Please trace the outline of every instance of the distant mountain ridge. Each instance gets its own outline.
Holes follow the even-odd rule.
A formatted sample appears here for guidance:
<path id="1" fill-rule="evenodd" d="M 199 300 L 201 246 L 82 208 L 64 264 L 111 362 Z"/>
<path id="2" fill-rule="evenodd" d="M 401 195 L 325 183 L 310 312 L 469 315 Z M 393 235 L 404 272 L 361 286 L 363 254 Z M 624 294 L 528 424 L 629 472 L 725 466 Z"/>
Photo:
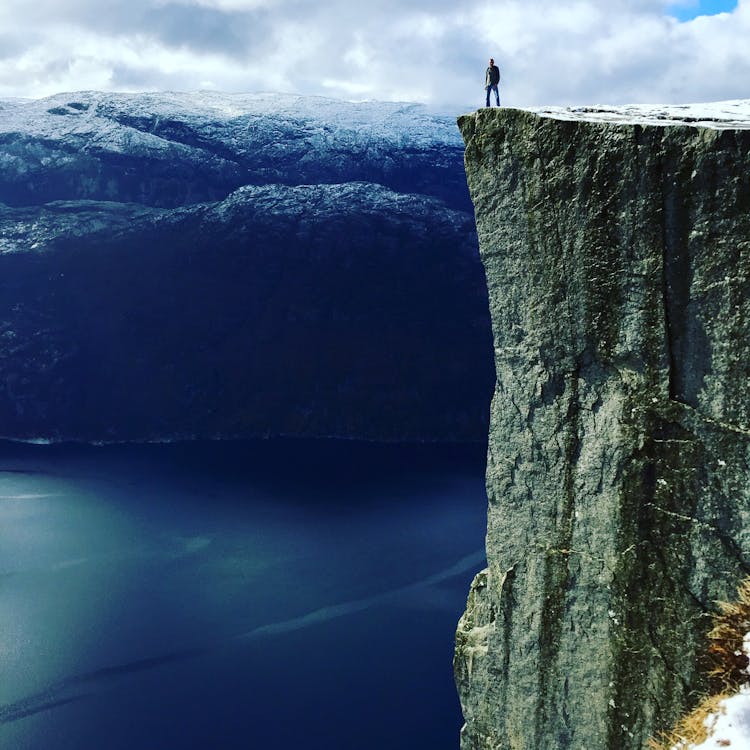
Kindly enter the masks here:
<path id="1" fill-rule="evenodd" d="M 430 115 L 421 106 L 383 103 L 354 104 L 286 95 L 160 94 L 126 95 L 84 92 L 35 101 L 0 101 L 0 218 L 0 436 L 25 439 L 109 441 L 269 435 L 334 436 L 376 440 L 484 440 L 493 375 L 486 289 L 463 169 L 463 146 L 453 118 Z"/>
<path id="2" fill-rule="evenodd" d="M 396 190 L 438 196 L 454 207 L 471 210 L 462 163 L 463 146 L 453 119 L 430 114 L 420 105 L 389 103 L 353 103 L 280 94 L 234 95 L 209 92 L 126 95 L 83 92 L 30 101 L 0 100 L 0 146 L 3 164 L 0 173 L 0 201 L 12 206 L 33 205 L 54 200 L 82 199 L 127 201 L 167 207 L 222 198 L 243 184 L 310 184 L 361 181 L 375 182 Z"/>

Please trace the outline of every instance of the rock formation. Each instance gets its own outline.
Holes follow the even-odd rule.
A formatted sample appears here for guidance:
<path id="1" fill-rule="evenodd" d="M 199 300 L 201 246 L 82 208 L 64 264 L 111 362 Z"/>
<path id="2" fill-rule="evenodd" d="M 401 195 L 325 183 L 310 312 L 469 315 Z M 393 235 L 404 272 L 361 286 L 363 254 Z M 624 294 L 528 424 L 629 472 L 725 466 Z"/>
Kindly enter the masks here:
<path id="1" fill-rule="evenodd" d="M 466 145 L 466 167 L 489 289 L 497 378 L 492 408 L 487 473 L 489 504 L 487 542 L 488 568 L 476 577 L 457 634 L 455 670 L 466 723 L 462 733 L 462 750 L 635 750 L 692 704 L 703 687 L 698 661 L 716 599 L 729 599 L 750 566 L 750 101 L 714 106 L 608 110 L 481 110 L 458 120 Z"/>
<path id="2" fill-rule="evenodd" d="M 127 95 L 81 93 L 36 102 L 0 102 L 0 296 L 0 438 L 107 441 L 276 435 L 344 437 L 375 440 L 484 441 L 493 376 L 485 283 L 462 165 L 462 146 L 453 120 L 429 115 L 418 107 L 377 103 L 357 105 L 302 97 L 201 94 Z"/>

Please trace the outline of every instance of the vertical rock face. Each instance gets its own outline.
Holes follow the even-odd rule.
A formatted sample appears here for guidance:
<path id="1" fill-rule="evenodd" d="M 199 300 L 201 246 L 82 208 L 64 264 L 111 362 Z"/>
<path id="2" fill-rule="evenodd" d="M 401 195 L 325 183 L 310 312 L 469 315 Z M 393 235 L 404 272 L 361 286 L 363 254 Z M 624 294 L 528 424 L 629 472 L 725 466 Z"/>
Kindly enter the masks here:
<path id="1" fill-rule="evenodd" d="M 476 577 L 457 634 L 455 671 L 466 722 L 462 735 L 462 750 L 641 749 L 651 734 L 669 725 L 703 688 L 699 657 L 716 599 L 731 598 L 738 581 L 750 571 L 750 178 L 750 102 L 703 109 L 536 112 L 486 109 L 458 120 L 466 143 L 466 167 L 489 289 L 498 380 L 492 406 L 487 475 L 489 503 L 487 543 L 488 568 Z"/>

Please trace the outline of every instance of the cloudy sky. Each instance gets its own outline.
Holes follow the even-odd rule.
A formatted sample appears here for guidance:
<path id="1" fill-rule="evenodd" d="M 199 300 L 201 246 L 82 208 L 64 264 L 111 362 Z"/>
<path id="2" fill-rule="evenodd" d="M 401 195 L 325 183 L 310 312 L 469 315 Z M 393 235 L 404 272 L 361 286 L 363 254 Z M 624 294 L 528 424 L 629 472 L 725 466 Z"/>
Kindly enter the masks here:
<path id="1" fill-rule="evenodd" d="M 0 96 L 40 97 L 59 92 L 92 89 L 126 91 L 215 89 L 234 92 L 285 91 L 345 98 L 421 101 L 442 109 L 471 109 L 483 101 L 484 68 L 492 55 L 502 68 L 502 103 L 509 105 L 657 102 L 671 103 L 750 97 L 750 0 L 461 0 L 190 0 L 2 0 L 0 7 Z"/>

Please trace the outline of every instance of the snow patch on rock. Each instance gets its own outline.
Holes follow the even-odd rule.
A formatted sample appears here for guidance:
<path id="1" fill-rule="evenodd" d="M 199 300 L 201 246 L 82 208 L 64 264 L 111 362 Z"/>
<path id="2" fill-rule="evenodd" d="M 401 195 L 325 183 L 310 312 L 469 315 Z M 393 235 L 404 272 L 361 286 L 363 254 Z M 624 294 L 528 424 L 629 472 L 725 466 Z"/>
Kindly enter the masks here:
<path id="1" fill-rule="evenodd" d="M 680 744 L 673 746 L 672 750 L 713 750 L 719 748 L 731 748 L 735 750 L 747 750 L 750 746 L 750 684 L 745 684 L 737 693 L 722 701 L 717 712 L 709 714 L 705 721 L 705 725 L 708 732 L 708 738 L 698 745 L 692 744 L 688 746 Z M 750 658 L 750 633 L 746 633 L 743 640 L 743 652 Z M 748 671 L 750 675 L 750 665 Z"/>
<path id="2" fill-rule="evenodd" d="M 673 750 L 714 750 L 720 748 L 730 748 L 734 750 L 747 750 L 750 746 L 750 686 L 744 686 L 738 693 L 721 702 L 719 712 L 709 715 L 706 720 L 706 727 L 709 732 L 709 737 L 702 743 L 686 747 L 678 744 L 673 746 Z"/>
<path id="3" fill-rule="evenodd" d="M 750 99 L 718 102 L 676 105 L 650 104 L 636 104 L 616 106 L 602 105 L 567 107 L 548 107 L 530 108 L 526 110 L 542 116 L 555 119 L 610 123 L 674 126 L 686 125 L 716 129 L 750 129 Z"/>

